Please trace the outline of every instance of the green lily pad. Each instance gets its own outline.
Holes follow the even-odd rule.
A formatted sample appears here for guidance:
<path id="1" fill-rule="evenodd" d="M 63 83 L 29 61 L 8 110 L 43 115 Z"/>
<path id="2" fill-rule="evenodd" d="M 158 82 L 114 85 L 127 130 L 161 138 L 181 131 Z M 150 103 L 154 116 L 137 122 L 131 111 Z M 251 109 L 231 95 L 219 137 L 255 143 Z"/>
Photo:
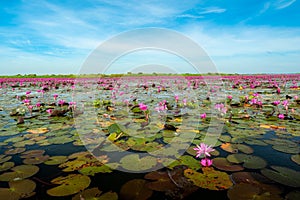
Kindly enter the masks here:
<path id="1" fill-rule="evenodd" d="M 291 160 L 299 165 L 300 165 L 300 154 L 295 154 L 297 155 L 292 155 L 291 158 Z"/>
<path id="2" fill-rule="evenodd" d="M 233 184 L 228 174 L 224 172 L 214 170 L 213 168 L 209 167 L 202 167 L 202 172 L 204 173 L 200 173 L 191 169 L 186 169 L 184 172 L 184 176 L 186 177 L 191 181 L 197 186 L 203 188 L 211 190 L 225 190 L 230 188 Z"/>
<path id="3" fill-rule="evenodd" d="M 267 184 L 274 183 L 273 181 L 267 178 L 259 173 L 255 172 L 251 172 L 241 171 L 239 172 L 235 172 L 231 174 L 231 177 L 234 182 L 234 183 L 238 184 L 239 183 L 249 183 L 253 184 L 260 183 L 265 183 Z"/>
<path id="4" fill-rule="evenodd" d="M 251 169 L 261 169 L 267 166 L 267 162 L 263 159 L 257 156 L 242 154 L 232 154 L 227 156 L 227 160 L 232 163 L 236 163 L 238 164 L 243 163 L 243 167 Z"/>
<path id="5" fill-rule="evenodd" d="M 227 143 L 223 143 L 220 147 L 224 150 L 231 153 L 238 153 L 240 151 L 244 153 L 249 154 L 253 153 L 253 149 L 250 147 L 246 145 L 242 144 L 235 144 Z"/>
<path id="6" fill-rule="evenodd" d="M 0 175 L 0 181 L 9 181 L 22 180 L 32 176 L 38 172 L 39 170 L 39 168 L 37 166 L 33 165 L 20 165 L 9 169 L 13 171 L 11 172 L 7 172 Z"/>
<path id="7" fill-rule="evenodd" d="M 24 140 L 13 144 L 13 146 L 18 148 L 25 147 L 27 145 L 34 145 L 35 143 L 35 141 L 31 140 Z"/>
<path id="8" fill-rule="evenodd" d="M 284 145 L 273 145 L 272 148 L 278 151 L 291 154 L 296 154 L 300 153 L 300 148 L 297 144 L 297 146 L 289 146 L 282 144 Z"/>
<path id="9" fill-rule="evenodd" d="M 48 160 L 49 159 L 49 155 L 40 155 L 40 156 L 28 158 L 24 159 L 23 162 L 25 164 L 40 164 Z"/>
<path id="10" fill-rule="evenodd" d="M 185 155 L 182 156 L 175 161 L 168 165 L 167 167 L 171 169 L 172 169 L 176 166 L 183 165 L 188 166 L 186 167 L 190 168 L 194 170 L 197 170 L 201 168 L 201 166 L 200 162 L 191 156 Z"/>
<path id="11" fill-rule="evenodd" d="M 14 181 L 9 182 L 9 184 L 10 188 L 0 188 L 0 195 L 2 199 L 17 200 L 30 197 L 34 195 L 35 194 L 34 191 L 36 187 L 36 183 L 31 180 L 25 179 L 24 180 Z"/>
<path id="12" fill-rule="evenodd" d="M 12 156 L 0 155 L 0 164 L 6 162 L 12 158 Z"/>
<path id="13" fill-rule="evenodd" d="M 75 194 L 85 189 L 89 186 L 91 181 L 89 177 L 85 175 L 79 174 L 70 174 L 66 176 L 61 176 L 56 178 L 51 181 L 51 183 L 60 185 L 58 186 L 47 190 L 47 194 L 51 196 L 55 196 L 58 197 L 63 196 L 67 196 Z"/>
<path id="14" fill-rule="evenodd" d="M 120 161 L 122 168 L 123 168 L 130 171 L 136 171 L 140 172 L 141 171 L 145 171 L 150 169 L 156 166 L 157 162 L 156 158 L 151 156 L 147 156 L 140 158 L 138 154 L 131 154 L 123 157 Z"/>
<path id="15" fill-rule="evenodd" d="M 140 179 L 134 179 L 127 182 L 121 187 L 120 194 L 120 198 L 123 200 L 145 200 L 149 199 L 152 195 L 153 194 L 152 190 L 151 190 L 144 186 L 147 182 L 146 180 Z"/>
<path id="16" fill-rule="evenodd" d="M 105 165 L 101 165 L 103 166 L 96 166 L 84 167 L 84 168 L 79 170 L 80 173 L 86 175 L 90 176 L 94 176 L 97 173 L 111 173 L 112 171 L 113 170 L 109 167 Z"/>
<path id="17" fill-rule="evenodd" d="M 243 169 L 245 168 L 240 165 L 233 164 L 229 162 L 226 158 L 218 157 L 219 158 L 214 158 L 213 161 L 213 166 L 217 168 L 218 169 L 226 171 L 238 171 L 245 170 Z"/>
<path id="18" fill-rule="evenodd" d="M 2 164 L 0 164 L 0 172 L 5 171 L 13 167 L 14 167 L 15 163 L 14 165 L 14 162 L 5 162 Z"/>
<path id="19" fill-rule="evenodd" d="M 72 200 L 83 200 L 81 199 L 88 200 L 118 200 L 118 196 L 117 193 L 113 192 L 110 191 L 103 194 L 102 193 L 97 187 L 93 187 L 85 190 L 77 194 L 73 197 L 72 196 Z"/>
<path id="20" fill-rule="evenodd" d="M 261 172 L 262 174 L 270 179 L 275 181 L 281 184 L 293 187 L 300 187 L 300 172 L 284 167 L 278 166 L 271 166 L 272 169 L 262 169 Z"/>
<path id="21" fill-rule="evenodd" d="M 67 161 L 68 159 L 68 157 L 66 156 L 50 156 L 48 160 L 44 162 L 44 164 L 49 165 L 58 165 L 63 163 Z"/>

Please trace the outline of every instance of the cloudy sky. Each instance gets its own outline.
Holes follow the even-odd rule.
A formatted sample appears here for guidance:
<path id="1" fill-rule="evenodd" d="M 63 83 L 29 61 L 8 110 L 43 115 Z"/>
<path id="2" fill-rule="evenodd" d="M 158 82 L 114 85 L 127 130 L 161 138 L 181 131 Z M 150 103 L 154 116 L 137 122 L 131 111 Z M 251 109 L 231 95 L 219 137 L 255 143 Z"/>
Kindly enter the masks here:
<path id="1" fill-rule="evenodd" d="M 299 72 L 300 66 L 300 0 L 294 0 L 143 0 L 62 0 L 35 0 L 29 1 L 21 0 L 3 1 L 0 4 L 0 74 L 58 74 L 79 73 L 86 60 L 92 52 L 104 42 L 125 32 L 143 28 L 162 28 L 175 31 L 189 38 L 200 46 L 207 54 L 219 72 L 230 73 L 292 73 Z M 149 66 L 154 63 L 160 66 L 172 65 L 180 72 L 192 72 L 180 58 L 155 52 L 151 57 L 149 51 L 141 52 L 134 52 L 119 59 L 111 73 L 134 71 L 133 66 Z M 118 68 L 124 68 L 118 72 Z"/>

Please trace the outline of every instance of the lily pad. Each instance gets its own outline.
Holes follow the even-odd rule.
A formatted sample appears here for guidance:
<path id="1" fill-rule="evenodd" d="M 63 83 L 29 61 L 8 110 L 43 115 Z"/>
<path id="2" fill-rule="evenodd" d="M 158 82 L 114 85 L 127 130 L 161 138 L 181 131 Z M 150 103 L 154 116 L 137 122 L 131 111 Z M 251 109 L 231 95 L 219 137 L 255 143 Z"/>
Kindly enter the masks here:
<path id="1" fill-rule="evenodd" d="M 67 161 L 68 159 L 68 157 L 66 156 L 50 156 L 48 160 L 44 162 L 44 164 L 49 165 L 58 165 L 63 163 Z"/>
<path id="2" fill-rule="evenodd" d="M 0 155 L 0 164 L 8 161 L 12 158 L 12 156 Z"/>
<path id="3" fill-rule="evenodd" d="M 207 189 L 212 190 L 225 190 L 230 188 L 233 184 L 228 174 L 224 172 L 214 170 L 213 168 L 209 167 L 202 167 L 202 172 L 204 173 L 200 173 L 191 169 L 186 169 L 184 172 L 184 176 L 186 177 L 193 182 L 196 186 Z"/>
<path id="4" fill-rule="evenodd" d="M 261 169 L 267 166 L 267 162 L 263 159 L 257 156 L 250 155 L 244 154 L 232 154 L 227 156 L 227 160 L 232 163 L 238 163 L 236 164 L 243 163 L 243 167 L 251 169 Z"/>
<path id="5" fill-rule="evenodd" d="M 61 176 L 56 178 L 51 181 L 51 183 L 60 185 L 58 186 L 47 190 L 47 194 L 51 196 L 55 196 L 58 197 L 63 196 L 67 196 L 75 194 L 85 189 L 89 186 L 91 181 L 89 177 L 85 175 L 79 174 L 70 174 L 66 176 Z"/>
<path id="6" fill-rule="evenodd" d="M 40 155 L 42 156 L 33 157 L 24 159 L 23 162 L 25 164 L 40 164 L 48 160 L 49 159 L 49 155 Z"/>
<path id="7" fill-rule="evenodd" d="M 262 174 L 270 179 L 275 181 L 281 184 L 293 187 L 300 187 L 300 172 L 295 170 L 284 167 L 278 166 L 271 166 L 272 169 L 262 169 L 261 172 Z"/>
<path id="8" fill-rule="evenodd" d="M 24 152 L 24 151 L 27 149 L 23 148 L 19 147 L 21 148 L 17 148 L 6 150 L 5 153 L 7 155 L 12 155 Z"/>
<path id="9" fill-rule="evenodd" d="M 198 187 L 196 186 L 191 182 L 184 176 L 184 170 L 188 168 L 185 166 L 178 166 L 171 170 L 166 170 L 154 171 L 149 173 L 145 175 L 145 179 L 151 180 L 153 180 L 145 184 L 150 189 L 155 191 L 164 192 L 166 196 L 170 197 L 172 199 L 184 199 L 197 190 L 198 190 Z"/>
<path id="10" fill-rule="evenodd" d="M 285 196 L 285 199 L 287 200 L 299 200 L 300 198 L 300 191 L 298 190 L 294 190 L 290 192 Z"/>
<path id="11" fill-rule="evenodd" d="M 118 198 L 118 197 L 117 193 L 113 192 L 110 191 L 103 194 L 102 193 L 97 187 L 93 187 L 85 190 L 77 194 L 73 197 L 72 196 L 72 200 L 83 200 L 81 199 L 88 200 L 117 200 Z"/>
<path id="12" fill-rule="evenodd" d="M 176 166 L 180 165 L 184 165 L 194 170 L 197 170 L 201 168 L 201 166 L 200 162 L 191 156 L 187 155 L 184 155 L 182 156 L 175 161 L 168 165 L 167 167 L 171 169 L 172 169 Z"/>
<path id="13" fill-rule="evenodd" d="M 148 170 L 156 166 L 157 162 L 156 158 L 151 156 L 147 156 L 140 158 L 138 154 L 131 154 L 125 156 L 120 160 L 121 166 L 125 169 L 130 171 L 134 171 L 139 172 Z"/>
<path id="14" fill-rule="evenodd" d="M 34 181 L 26 179 L 22 180 L 9 182 L 9 184 L 10 188 L 0 188 L 0 193 L 1 199 L 18 200 L 23 198 L 27 198 L 32 196 L 35 194 L 34 191 L 36 187 L 36 185 Z"/>
<path id="15" fill-rule="evenodd" d="M 219 158 L 214 158 L 213 161 L 213 166 L 214 166 L 219 169 L 221 170 L 228 171 L 238 171 L 245 170 L 243 169 L 245 168 L 240 165 L 233 164 L 229 162 L 226 158 L 218 157 Z"/>
<path id="16" fill-rule="evenodd" d="M 268 191 L 263 190 L 260 186 L 259 184 L 241 183 L 235 185 L 227 191 L 227 195 L 230 200 L 242 200 L 240 199 L 247 200 L 257 199 L 266 200 L 271 200 L 269 199 L 276 200 L 282 200 L 282 197 L 277 193 L 272 193 Z"/>
<path id="17" fill-rule="evenodd" d="M 291 158 L 291 160 L 298 164 L 299 166 L 300 164 L 300 154 L 295 154 L 297 155 L 292 155 Z"/>
<path id="18" fill-rule="evenodd" d="M 22 153 L 20 157 L 23 158 L 28 158 L 37 157 L 43 155 L 45 152 L 45 150 L 28 150 L 30 151 L 26 151 Z"/>
<path id="19" fill-rule="evenodd" d="M 250 147 L 246 145 L 242 144 L 235 144 L 227 143 L 223 143 L 220 147 L 224 150 L 231 153 L 238 153 L 240 151 L 244 153 L 249 154 L 253 153 L 253 149 Z"/>
<path id="20" fill-rule="evenodd" d="M 35 129 L 30 129 L 26 131 L 33 134 L 41 134 L 49 132 L 49 129 L 47 128 L 37 128 Z"/>
<path id="21" fill-rule="evenodd" d="M 109 167 L 105 165 L 101 165 L 103 166 L 96 166 L 84 167 L 83 169 L 79 170 L 80 173 L 86 175 L 93 176 L 97 173 L 111 173 L 112 171 L 113 170 Z"/>
<path id="22" fill-rule="evenodd" d="M 33 165 L 21 165 L 11 168 L 12 172 L 7 172 L 0 175 L 0 181 L 9 181 L 22 180 L 32 176 L 38 172 L 39 170 L 39 168 L 37 166 Z"/>
<path id="23" fill-rule="evenodd" d="M 149 199 L 152 195 L 153 194 L 152 190 L 148 189 L 145 185 L 147 182 L 146 180 L 140 179 L 134 179 L 127 182 L 121 187 L 120 194 L 120 198 L 123 200 L 145 200 Z"/>
<path id="24" fill-rule="evenodd" d="M 2 164 L 0 164 L 0 172 L 5 171 L 13 167 L 14 167 L 15 163 L 14 165 L 14 162 L 6 162 Z"/>

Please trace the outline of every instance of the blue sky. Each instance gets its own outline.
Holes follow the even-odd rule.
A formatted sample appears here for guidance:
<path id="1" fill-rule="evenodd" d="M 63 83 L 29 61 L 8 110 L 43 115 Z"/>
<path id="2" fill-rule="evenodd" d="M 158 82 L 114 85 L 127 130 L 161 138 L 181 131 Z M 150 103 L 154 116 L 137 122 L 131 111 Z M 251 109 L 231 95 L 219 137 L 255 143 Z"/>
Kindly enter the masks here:
<path id="1" fill-rule="evenodd" d="M 147 1 L 135 0 L 72 0 L 32 1 L 18 0 L 6 1 L 2 0 L 0 4 L 0 74 L 27 74 L 31 73 L 42 74 L 58 74 L 78 73 L 91 52 L 106 40 L 121 33 L 135 29 L 151 27 L 165 28 L 176 31 L 188 37 L 199 44 L 211 59 L 219 72 L 232 73 L 292 73 L 299 72 L 300 66 L 300 0 L 180 0 L 151 0 Z M 183 65 L 179 72 L 191 72 Z M 165 59 L 159 55 L 157 59 Z M 122 63 L 117 64 L 122 68 Z M 173 57 L 167 56 L 167 60 Z M 131 56 L 132 61 L 135 56 Z M 147 65 L 152 63 L 143 63 Z"/>

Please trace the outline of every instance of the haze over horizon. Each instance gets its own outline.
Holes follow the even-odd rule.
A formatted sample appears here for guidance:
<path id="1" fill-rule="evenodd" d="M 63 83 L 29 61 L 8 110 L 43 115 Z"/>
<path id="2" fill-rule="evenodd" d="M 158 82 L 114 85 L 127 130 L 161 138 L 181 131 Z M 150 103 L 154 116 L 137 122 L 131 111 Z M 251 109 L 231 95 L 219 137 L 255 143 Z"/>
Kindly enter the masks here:
<path id="1" fill-rule="evenodd" d="M 0 1 L 0 37 L 1 41 L 0 48 L 0 75 L 31 74 L 77 74 L 88 56 L 103 42 L 119 34 L 136 29 L 148 28 L 152 27 L 173 30 L 191 39 L 204 49 L 220 73 L 254 74 L 259 73 L 298 73 L 300 68 L 300 22 L 299 18 L 300 8 L 299 0 L 243 0 L 239 1 L 221 0 L 210 1 L 206 0 L 197 0 L 193 1 L 183 0 L 172 0 L 161 1 L 155 0 L 143 1 L 131 0 L 127 1 L 115 0 L 111 1 L 105 0 L 65 1 L 53 0 L 29 1 L 15 0 L 15 1 Z M 180 73 L 194 73 L 181 58 L 162 54 L 145 54 L 141 53 L 136 56 L 129 55 L 119 60 L 112 72 L 117 73 L 130 70 L 134 66 L 157 64 L 170 67 Z M 157 61 L 166 61 L 161 64 Z"/>

